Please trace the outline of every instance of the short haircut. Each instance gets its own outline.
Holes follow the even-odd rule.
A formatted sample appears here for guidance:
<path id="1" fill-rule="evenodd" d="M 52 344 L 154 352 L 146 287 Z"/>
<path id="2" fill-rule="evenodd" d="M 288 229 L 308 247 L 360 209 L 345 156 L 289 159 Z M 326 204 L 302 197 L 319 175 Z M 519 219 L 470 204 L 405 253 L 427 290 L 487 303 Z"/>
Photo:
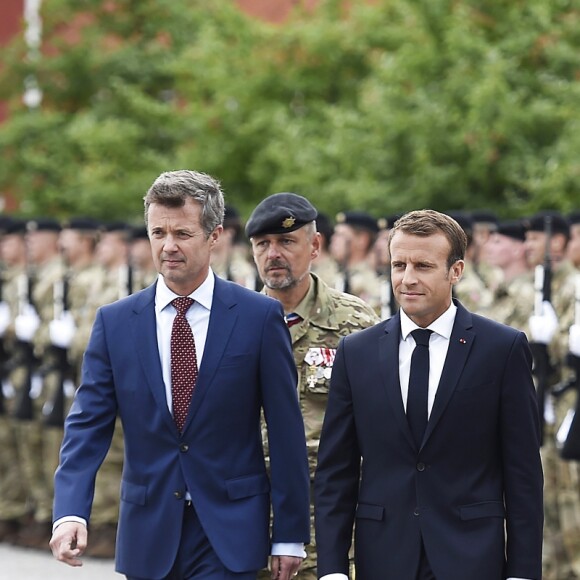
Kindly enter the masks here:
<path id="1" fill-rule="evenodd" d="M 423 237 L 427 237 L 442 232 L 449 242 L 450 246 L 450 250 L 447 261 L 448 269 L 457 261 L 464 259 L 467 245 L 467 237 L 462 227 L 454 219 L 447 215 L 430 209 L 412 211 L 399 218 L 389 233 L 389 248 L 390 248 L 393 237 L 398 231 L 408 234 Z"/>
<path id="2" fill-rule="evenodd" d="M 144 198 L 144 206 L 145 224 L 148 224 L 148 210 L 150 205 L 154 203 L 167 207 L 183 207 L 187 199 L 191 199 L 201 205 L 201 225 L 208 238 L 218 225 L 223 224 L 224 214 L 224 197 L 218 181 L 209 175 L 199 172 L 188 170 L 178 170 L 162 173 L 152 184 Z"/>

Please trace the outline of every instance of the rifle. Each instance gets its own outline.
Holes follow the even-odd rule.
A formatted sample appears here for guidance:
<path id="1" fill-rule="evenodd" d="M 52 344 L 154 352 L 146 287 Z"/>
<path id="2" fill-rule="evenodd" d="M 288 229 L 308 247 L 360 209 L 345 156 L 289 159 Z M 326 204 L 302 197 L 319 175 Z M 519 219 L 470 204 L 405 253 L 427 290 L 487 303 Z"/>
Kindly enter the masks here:
<path id="1" fill-rule="evenodd" d="M 549 382 L 552 371 L 547 345 L 534 342 L 530 344 L 534 362 L 533 374 L 537 377 L 537 394 L 540 417 L 540 441 L 543 446 L 544 439 L 546 400 L 549 389 Z M 547 215 L 544 218 L 545 248 L 543 265 L 536 266 L 534 286 L 535 290 L 535 297 L 534 314 L 543 315 L 543 301 L 551 302 L 551 285 L 552 279 L 551 256 L 551 247 L 552 225 L 551 216 Z"/>
<path id="2" fill-rule="evenodd" d="M 52 345 L 51 348 L 51 355 L 52 363 L 42 368 L 41 373 L 45 379 L 50 372 L 56 372 L 57 376 L 56 383 L 56 389 L 51 399 L 47 399 L 42 409 L 44 425 L 54 427 L 63 427 L 65 418 L 65 397 L 66 383 L 71 377 L 71 367 L 68 361 L 68 349 Z M 69 306 L 68 302 L 69 280 L 68 273 L 65 273 L 62 278 L 56 282 L 53 287 L 53 317 L 56 321 L 61 318 L 64 312 L 68 312 Z"/>
<path id="3" fill-rule="evenodd" d="M 5 347 L 3 336 L 0 340 L 0 416 L 1 416 L 6 414 L 6 410 L 4 398 L 3 382 L 7 375 L 6 368 L 6 364 L 8 360 L 8 354 Z M 4 275 L 3 270 L 0 270 L 0 303 L 3 299 L 3 293 Z"/>
<path id="4" fill-rule="evenodd" d="M 133 267 L 130 261 L 127 261 L 127 263 L 119 268 L 119 299 L 130 295 L 133 293 Z"/>
<path id="5" fill-rule="evenodd" d="M 350 259 L 350 243 L 348 240 L 346 243 L 345 257 L 338 263 L 340 277 L 335 285 L 335 289 L 345 293 L 351 293 L 350 282 L 350 276 L 348 266 Z"/>
<path id="6" fill-rule="evenodd" d="M 13 367 L 22 365 L 25 369 L 25 377 L 24 382 L 21 387 L 17 392 L 13 414 L 16 419 L 23 421 L 29 421 L 33 419 L 33 408 L 31 394 L 34 373 L 38 362 L 34 354 L 34 350 L 32 342 L 27 342 L 19 340 L 16 343 L 17 356 L 13 363 Z M 19 314 L 24 314 L 26 310 L 27 306 L 33 305 L 32 293 L 33 287 L 33 276 L 29 268 L 17 278 L 18 310 Z"/>
<path id="7" fill-rule="evenodd" d="M 560 454 L 563 459 L 576 461 L 580 460 L 580 357 L 576 356 L 569 352 L 566 359 L 566 365 L 573 371 L 573 376 L 566 381 L 555 386 L 553 390 L 554 397 L 558 397 L 571 389 L 576 389 L 577 393 L 576 406 L 574 410 L 570 409 L 558 433 L 558 441 L 562 436 L 563 440 L 561 443 Z M 580 325 L 580 273 L 575 276 L 575 316 L 574 325 Z"/>

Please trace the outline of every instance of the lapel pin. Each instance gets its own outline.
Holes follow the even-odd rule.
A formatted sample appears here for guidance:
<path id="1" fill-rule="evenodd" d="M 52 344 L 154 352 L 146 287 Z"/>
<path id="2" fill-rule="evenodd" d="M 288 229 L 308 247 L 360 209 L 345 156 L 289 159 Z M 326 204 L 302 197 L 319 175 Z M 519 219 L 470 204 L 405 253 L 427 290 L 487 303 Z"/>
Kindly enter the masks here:
<path id="1" fill-rule="evenodd" d="M 462 344 L 466 344 L 466 340 L 464 338 L 460 338 L 459 341 Z"/>

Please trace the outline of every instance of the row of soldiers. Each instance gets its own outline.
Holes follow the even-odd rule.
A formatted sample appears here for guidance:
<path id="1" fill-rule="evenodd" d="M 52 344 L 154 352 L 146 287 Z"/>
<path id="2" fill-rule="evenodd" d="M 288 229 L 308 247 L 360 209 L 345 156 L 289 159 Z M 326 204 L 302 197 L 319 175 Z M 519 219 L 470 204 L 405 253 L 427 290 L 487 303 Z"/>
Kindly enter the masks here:
<path id="1" fill-rule="evenodd" d="M 50 530 L 52 483 L 62 432 L 62 420 L 79 379 L 81 358 L 97 307 L 148 285 L 155 277 L 145 230 L 120 224 L 99 224 L 89 219 L 76 219 L 64 224 L 45 219 L 25 222 L 6 218 L 0 224 L 2 270 L 0 304 L 0 334 L 2 338 L 2 396 L 0 400 L 0 540 L 45 548 Z M 500 222 L 489 212 L 449 212 L 468 233 L 469 243 L 464 277 L 456 288 L 456 296 L 471 310 L 524 330 L 535 348 L 537 381 L 546 391 L 544 414 L 546 419 L 543 456 L 546 479 L 545 579 L 580 578 L 580 487 L 577 461 L 563 460 L 557 430 L 575 404 L 575 391 L 564 387 L 575 384 L 567 352 L 580 356 L 580 333 L 573 342 L 574 328 L 580 324 L 580 213 L 563 216 L 555 212 L 540 213 L 527 220 Z M 339 213 L 334 224 L 320 213 L 316 224 L 322 235 L 322 249 L 312 269 L 332 287 L 361 297 L 385 320 L 396 310 L 389 279 L 388 231 L 398 216 L 376 219 L 364 211 Z M 91 528 L 91 548 L 93 556 L 113 556 L 122 450 L 120 428 L 98 479 Z M 212 268 L 219 275 L 258 291 L 262 286 L 244 239 L 240 215 L 228 206 L 219 245 L 212 257 Z M 557 383 L 563 394 L 557 399 L 547 391 Z"/>
<path id="2" fill-rule="evenodd" d="M 65 223 L 50 219 L 20 220 L 3 216 L 0 222 L 0 253 L 1 257 L 0 302 L 1 373 L 0 406 L 0 540 L 46 549 L 51 532 L 52 510 L 52 482 L 63 432 L 63 421 L 78 382 L 82 358 L 97 308 L 149 285 L 156 278 L 145 228 L 133 228 L 122 222 L 101 223 L 89 218 L 72 219 Z M 115 478 L 114 489 L 108 490 L 107 476 L 97 495 L 98 508 L 95 512 L 95 546 L 96 554 L 106 544 L 105 556 L 110 554 L 110 537 L 114 530 L 122 450 L 120 433 L 107 461 Z M 103 542 L 98 541 L 100 523 L 103 528 Z"/>

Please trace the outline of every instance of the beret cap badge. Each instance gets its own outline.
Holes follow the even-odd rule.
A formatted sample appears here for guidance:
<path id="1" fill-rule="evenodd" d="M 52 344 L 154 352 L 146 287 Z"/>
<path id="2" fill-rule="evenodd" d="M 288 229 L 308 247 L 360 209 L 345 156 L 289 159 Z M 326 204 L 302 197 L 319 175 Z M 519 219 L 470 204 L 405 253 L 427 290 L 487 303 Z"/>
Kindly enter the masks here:
<path id="1" fill-rule="evenodd" d="M 282 227 L 286 229 L 290 228 L 295 224 L 296 220 L 294 217 L 290 216 L 289 216 L 282 221 Z"/>

